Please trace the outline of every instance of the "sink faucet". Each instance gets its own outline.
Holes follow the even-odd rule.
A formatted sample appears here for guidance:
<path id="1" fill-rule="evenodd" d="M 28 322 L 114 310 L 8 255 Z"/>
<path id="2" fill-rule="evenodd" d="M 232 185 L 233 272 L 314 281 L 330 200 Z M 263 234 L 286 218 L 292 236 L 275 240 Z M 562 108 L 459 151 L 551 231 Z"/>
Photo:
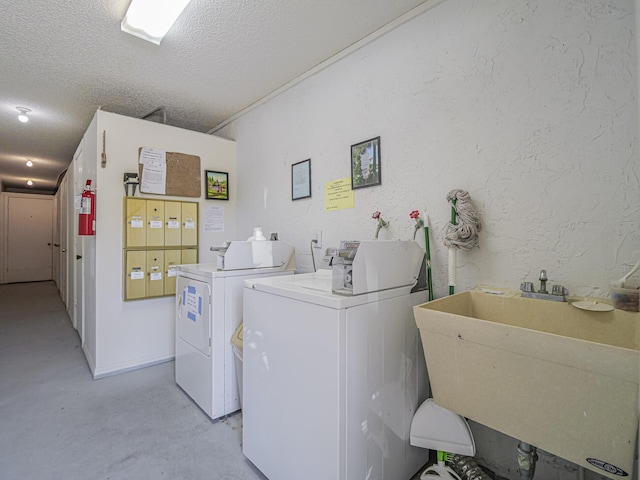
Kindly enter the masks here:
<path id="1" fill-rule="evenodd" d="M 542 269 L 540 272 L 539 281 L 540 279 L 540 286 L 539 293 L 542 293 L 547 294 L 548 292 L 546 289 L 546 284 L 548 279 L 547 276 L 546 270 Z"/>
<path id="2" fill-rule="evenodd" d="M 542 269 L 539 276 L 540 284 L 540 288 L 538 292 L 536 292 L 532 282 L 524 282 L 520 284 L 521 296 L 529 298 L 540 299 L 563 302 L 566 301 L 566 296 L 569 293 L 567 289 L 561 285 L 553 285 L 551 293 L 548 292 L 546 286 L 548 279 L 546 270 Z"/>

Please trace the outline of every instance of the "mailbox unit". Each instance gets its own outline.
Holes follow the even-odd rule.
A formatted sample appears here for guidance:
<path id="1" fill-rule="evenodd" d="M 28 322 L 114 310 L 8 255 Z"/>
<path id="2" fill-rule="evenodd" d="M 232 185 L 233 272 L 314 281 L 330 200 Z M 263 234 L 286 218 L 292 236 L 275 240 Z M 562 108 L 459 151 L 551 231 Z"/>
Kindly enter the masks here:
<path id="1" fill-rule="evenodd" d="M 125 265 L 124 292 L 124 299 L 128 300 L 175 295 L 176 276 L 175 265 L 198 263 L 198 202 L 190 202 L 124 197 L 124 261 Z"/>

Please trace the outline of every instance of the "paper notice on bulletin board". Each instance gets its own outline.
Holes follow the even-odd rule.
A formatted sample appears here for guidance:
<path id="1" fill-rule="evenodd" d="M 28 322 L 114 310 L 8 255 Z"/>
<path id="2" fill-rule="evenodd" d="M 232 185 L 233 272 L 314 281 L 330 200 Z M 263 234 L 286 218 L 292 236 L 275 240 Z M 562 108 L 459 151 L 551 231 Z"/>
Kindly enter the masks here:
<path id="1" fill-rule="evenodd" d="M 139 162 L 142 166 L 142 170 L 140 191 L 145 193 L 160 194 L 164 195 L 165 191 L 167 167 L 166 160 L 166 152 L 163 150 L 147 148 L 142 148 L 140 153 Z"/>
<path id="2" fill-rule="evenodd" d="M 325 210 L 329 211 L 346 209 L 350 208 L 354 208 L 354 197 L 350 178 L 344 178 L 325 183 Z"/>

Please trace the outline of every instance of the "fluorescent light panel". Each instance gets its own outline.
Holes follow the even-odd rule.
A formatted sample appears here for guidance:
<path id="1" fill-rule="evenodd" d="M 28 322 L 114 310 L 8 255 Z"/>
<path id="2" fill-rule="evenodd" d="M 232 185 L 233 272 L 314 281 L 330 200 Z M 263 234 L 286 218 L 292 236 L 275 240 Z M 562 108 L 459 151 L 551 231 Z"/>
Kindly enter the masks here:
<path id="1" fill-rule="evenodd" d="M 132 0 L 128 10 L 121 24 L 121 30 L 158 45 L 184 9 L 190 0 Z"/>

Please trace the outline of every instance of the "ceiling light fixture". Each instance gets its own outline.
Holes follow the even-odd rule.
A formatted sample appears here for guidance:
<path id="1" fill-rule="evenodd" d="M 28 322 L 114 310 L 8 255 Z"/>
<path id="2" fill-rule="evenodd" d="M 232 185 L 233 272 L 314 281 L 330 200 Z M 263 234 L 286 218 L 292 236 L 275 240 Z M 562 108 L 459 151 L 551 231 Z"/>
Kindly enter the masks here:
<path id="1" fill-rule="evenodd" d="M 179 16 L 190 0 L 132 0 L 128 10 L 124 18 L 121 23 L 121 30 L 158 45 Z"/>
<path id="2" fill-rule="evenodd" d="M 27 183 L 27 185 L 31 186 L 33 185 L 33 181 L 32 180 L 28 180 Z"/>
<path id="3" fill-rule="evenodd" d="M 33 166 L 33 162 L 31 160 L 27 160 L 26 165 L 27 167 L 31 167 Z"/>
<path id="4" fill-rule="evenodd" d="M 16 109 L 20 112 L 18 116 L 19 121 L 23 123 L 25 123 L 29 121 L 29 116 L 28 118 L 27 114 L 32 111 L 28 108 L 24 107 L 16 107 Z"/>

